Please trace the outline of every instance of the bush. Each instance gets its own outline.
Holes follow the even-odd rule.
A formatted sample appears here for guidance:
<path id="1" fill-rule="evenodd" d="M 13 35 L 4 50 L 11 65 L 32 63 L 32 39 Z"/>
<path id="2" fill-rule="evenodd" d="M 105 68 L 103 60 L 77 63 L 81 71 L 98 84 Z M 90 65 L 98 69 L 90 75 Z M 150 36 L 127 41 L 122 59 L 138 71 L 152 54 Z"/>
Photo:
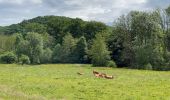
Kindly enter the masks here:
<path id="1" fill-rule="evenodd" d="M 15 63 L 16 59 L 17 59 L 16 55 L 12 52 L 7 52 L 3 54 L 0 56 L 2 62 L 5 63 L 10 64 Z"/>
<path id="2" fill-rule="evenodd" d="M 106 66 L 109 67 L 113 67 L 113 68 L 117 67 L 116 63 L 113 61 L 108 61 Z"/>
<path id="3" fill-rule="evenodd" d="M 25 64 L 30 64 L 30 60 L 28 56 L 26 55 L 21 55 L 20 59 L 19 60 L 22 65 Z"/>
<path id="4" fill-rule="evenodd" d="M 144 68 L 147 70 L 152 70 L 152 66 L 149 62 L 148 64 L 144 65 Z"/>

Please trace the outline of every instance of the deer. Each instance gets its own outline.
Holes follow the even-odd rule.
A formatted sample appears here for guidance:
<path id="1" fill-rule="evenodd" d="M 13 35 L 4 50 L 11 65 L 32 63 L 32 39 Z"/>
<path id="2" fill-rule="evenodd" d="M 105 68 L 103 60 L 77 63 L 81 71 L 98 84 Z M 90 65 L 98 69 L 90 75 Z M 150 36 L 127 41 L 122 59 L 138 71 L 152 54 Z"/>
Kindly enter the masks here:
<path id="1" fill-rule="evenodd" d="M 96 71 L 93 70 L 93 75 L 94 73 L 95 77 L 100 78 L 113 79 L 113 76 L 108 75 L 104 73 L 100 73 Z"/>
<path id="2" fill-rule="evenodd" d="M 93 74 L 97 77 L 100 78 L 104 78 L 106 74 L 104 73 L 100 73 L 98 72 L 93 70 Z"/>
<path id="3" fill-rule="evenodd" d="M 93 70 L 93 73 L 95 77 L 100 78 L 101 76 L 99 72 Z"/>

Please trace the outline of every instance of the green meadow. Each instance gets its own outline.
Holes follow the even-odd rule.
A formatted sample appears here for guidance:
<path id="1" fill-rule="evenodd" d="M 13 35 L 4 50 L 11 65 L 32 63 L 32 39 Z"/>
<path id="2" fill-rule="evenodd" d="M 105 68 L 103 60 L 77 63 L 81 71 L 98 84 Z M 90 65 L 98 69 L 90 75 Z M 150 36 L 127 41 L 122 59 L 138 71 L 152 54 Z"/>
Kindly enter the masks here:
<path id="1" fill-rule="evenodd" d="M 91 65 L 69 64 L 59 64 L 37 65 L 27 65 L 21 66 L 23 65 L 10 64 L 12 65 L 4 64 L 0 64 L 0 100 L 170 100 L 170 72 L 162 71 L 152 71 L 140 70 L 111 68 L 91 67 Z M 108 74 L 114 76 L 114 79 L 109 79 L 95 78 L 92 72 L 94 70 Z M 77 72 L 85 73 L 82 75 L 78 75 Z"/>

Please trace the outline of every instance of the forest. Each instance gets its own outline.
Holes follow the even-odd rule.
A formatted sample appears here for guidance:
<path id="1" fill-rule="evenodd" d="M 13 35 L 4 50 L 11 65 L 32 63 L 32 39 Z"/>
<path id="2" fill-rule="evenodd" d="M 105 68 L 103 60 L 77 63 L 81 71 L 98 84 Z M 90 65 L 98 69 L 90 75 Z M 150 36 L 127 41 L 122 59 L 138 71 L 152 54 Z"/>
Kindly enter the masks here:
<path id="1" fill-rule="evenodd" d="M 121 16 L 116 20 L 114 21 L 112 26 L 106 24 L 101 22 L 93 21 L 84 21 L 79 18 L 70 18 L 62 16 L 40 16 L 29 20 L 25 20 L 17 24 L 13 24 L 8 26 L 0 26 L 0 63 L 10 64 L 14 63 L 21 64 L 52 64 L 50 63 L 57 64 L 73 63 L 78 64 L 91 64 L 95 67 L 119 67 L 117 68 L 125 67 L 135 69 L 158 70 L 170 70 L 170 6 L 165 9 L 157 9 L 150 11 L 132 11 L 127 14 Z"/>

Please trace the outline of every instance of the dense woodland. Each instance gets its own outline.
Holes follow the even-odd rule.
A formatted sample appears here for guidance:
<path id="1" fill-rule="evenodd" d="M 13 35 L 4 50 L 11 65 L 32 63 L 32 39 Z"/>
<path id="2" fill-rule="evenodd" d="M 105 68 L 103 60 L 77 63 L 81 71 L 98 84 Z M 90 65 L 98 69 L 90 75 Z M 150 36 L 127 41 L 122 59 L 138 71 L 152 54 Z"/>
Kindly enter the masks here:
<path id="1" fill-rule="evenodd" d="M 14 24 L 9 26 L 0 27 L 0 54 L 1 63 L 8 63 L 31 64 L 61 63 L 76 63 L 87 64 L 91 63 L 95 66 L 112 67 L 124 67 L 140 69 L 157 70 L 170 70 L 170 7 L 164 9 L 158 9 L 151 11 L 131 11 L 130 13 L 121 16 L 114 22 L 112 26 L 109 26 L 101 22 L 91 21 L 84 21 L 78 18 L 75 19 L 66 17 L 56 16 L 49 16 L 37 17 L 29 20 L 25 20 L 18 24 Z"/>

